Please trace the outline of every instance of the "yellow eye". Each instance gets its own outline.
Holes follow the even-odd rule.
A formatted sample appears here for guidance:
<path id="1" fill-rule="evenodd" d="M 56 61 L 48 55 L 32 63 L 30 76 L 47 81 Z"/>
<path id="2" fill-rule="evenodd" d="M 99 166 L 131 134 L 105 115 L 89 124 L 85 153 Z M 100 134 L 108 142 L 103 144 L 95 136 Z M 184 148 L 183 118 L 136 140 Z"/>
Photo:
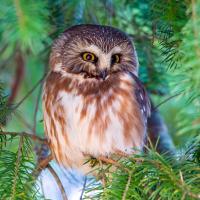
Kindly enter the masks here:
<path id="1" fill-rule="evenodd" d="M 112 64 L 119 63 L 120 63 L 120 56 L 121 58 L 120 54 L 114 54 L 113 56 L 112 54 L 111 62 Z"/>
<path id="2" fill-rule="evenodd" d="M 84 61 L 95 62 L 97 58 L 96 57 L 93 53 L 86 52 L 82 54 L 82 58 Z"/>

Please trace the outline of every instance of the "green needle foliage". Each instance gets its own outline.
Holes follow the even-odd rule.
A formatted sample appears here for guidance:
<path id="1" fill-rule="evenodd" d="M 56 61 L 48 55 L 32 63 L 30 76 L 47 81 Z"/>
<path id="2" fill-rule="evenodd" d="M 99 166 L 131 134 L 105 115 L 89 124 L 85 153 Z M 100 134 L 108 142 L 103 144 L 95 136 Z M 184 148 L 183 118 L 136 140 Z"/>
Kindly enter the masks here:
<path id="1" fill-rule="evenodd" d="M 17 68 L 23 65 L 24 77 L 16 77 L 17 81 L 23 79 L 16 94 L 14 105 L 22 99 L 34 85 L 37 78 L 42 76 L 43 71 L 47 70 L 49 52 L 52 41 L 63 31 L 71 25 L 83 23 L 91 23 L 114 26 L 126 32 L 133 38 L 138 55 L 140 66 L 140 78 L 145 85 L 155 106 L 167 98 L 179 94 L 163 104 L 159 108 L 162 115 L 166 119 L 166 123 L 178 149 L 177 156 L 173 157 L 158 154 L 154 148 L 150 148 L 146 153 L 142 153 L 131 158 L 121 160 L 120 163 L 122 167 L 110 174 L 105 186 L 93 187 L 97 184 L 92 184 L 87 188 L 89 199 L 128 199 L 147 200 L 200 199 L 200 141 L 198 137 L 200 130 L 200 21 L 200 0 L 169 0 L 142 0 L 138 1 L 128 0 L 102 0 L 98 1 L 88 0 L 27 0 L 3 0 L 0 4 L 0 77 L 5 84 L 5 88 L 0 87 L 0 131 L 12 130 L 21 132 L 26 131 L 35 131 L 39 134 L 43 134 L 41 103 L 38 87 L 15 111 L 7 102 L 9 94 L 13 92 L 10 88 L 16 75 Z M 0 199 L 42 199 L 32 174 L 36 166 L 35 156 L 29 140 L 23 136 L 7 136 L 0 134 Z M 190 140 L 194 141 L 187 146 L 183 145 Z M 16 57 L 22 58 L 20 62 Z M 13 119 L 8 118 L 12 114 Z"/>
<path id="2" fill-rule="evenodd" d="M 189 145 L 190 147 L 186 152 L 179 155 L 175 157 L 169 157 L 165 155 L 161 155 L 157 153 L 154 149 L 148 149 L 148 152 L 146 154 L 142 153 L 133 157 L 131 157 L 120 162 L 122 167 L 117 169 L 114 173 L 110 174 L 105 187 L 99 186 L 95 188 L 91 186 L 90 190 L 86 190 L 90 195 L 91 191 L 95 194 L 89 199 L 103 199 L 107 200 L 116 199 L 120 199 L 155 200 L 160 199 L 165 200 L 179 200 L 177 199 L 187 200 L 200 199 L 200 191 L 199 187 L 200 183 L 200 163 L 199 161 L 200 141 L 197 137 L 198 142 L 194 143 L 191 149 L 191 144 Z"/>
<path id="3" fill-rule="evenodd" d="M 12 144 L 17 144 L 18 148 L 14 151 L 9 151 L 5 146 L 1 149 L 0 154 L 0 195 L 1 199 L 19 200 L 42 199 L 42 197 L 39 192 L 35 180 L 34 176 L 32 174 L 35 168 L 35 164 L 34 163 L 32 150 L 29 139 L 25 137 L 21 136 L 19 137 L 15 137 L 7 138 L 7 143 Z"/>
<path id="4" fill-rule="evenodd" d="M 6 120 L 8 114 L 10 109 L 9 108 L 8 104 L 7 103 L 7 95 L 6 97 L 4 93 L 3 95 L 3 89 L 1 85 L 1 82 L 0 84 L 0 129 L 1 131 L 1 127 L 5 124 Z"/>
<path id="5" fill-rule="evenodd" d="M 8 100 L 7 101 L 7 96 L 4 95 L 2 85 L 1 87 L 1 82 L 0 85 L 0 132 L 2 129 L 3 125 L 5 125 L 7 118 L 11 111 L 10 107 L 9 107 L 7 102 Z M 6 141 L 6 137 L 5 135 L 1 135 L 0 133 L 0 149 L 2 149 L 2 147 L 5 143 Z"/>
<path id="6" fill-rule="evenodd" d="M 1 25 L 0 29 L 1 41 L 2 46 L 8 43 L 10 44 L 9 50 L 12 51 L 17 47 L 20 47 L 23 51 L 30 50 L 35 53 L 39 52 L 45 48 L 45 43 L 49 42 L 49 36 L 48 38 L 49 28 L 48 17 L 49 15 L 46 3 L 45 1 L 33 0 L 25 1 L 27 0 L 18 0 L 10 1 L 12 0 L 1 1 L 0 9 L 0 13 Z"/>

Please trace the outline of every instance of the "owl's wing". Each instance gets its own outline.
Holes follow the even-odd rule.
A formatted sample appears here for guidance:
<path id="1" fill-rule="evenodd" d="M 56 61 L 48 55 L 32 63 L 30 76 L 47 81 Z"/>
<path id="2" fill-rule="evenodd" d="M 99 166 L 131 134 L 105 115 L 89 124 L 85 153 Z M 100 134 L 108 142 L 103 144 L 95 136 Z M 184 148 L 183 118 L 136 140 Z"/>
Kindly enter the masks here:
<path id="1" fill-rule="evenodd" d="M 141 111 L 143 115 L 144 122 L 147 123 L 147 118 L 150 116 L 151 112 L 151 105 L 150 100 L 148 94 L 146 90 L 141 82 L 136 75 L 130 72 L 130 74 L 135 81 L 136 85 L 135 86 L 135 95 Z"/>

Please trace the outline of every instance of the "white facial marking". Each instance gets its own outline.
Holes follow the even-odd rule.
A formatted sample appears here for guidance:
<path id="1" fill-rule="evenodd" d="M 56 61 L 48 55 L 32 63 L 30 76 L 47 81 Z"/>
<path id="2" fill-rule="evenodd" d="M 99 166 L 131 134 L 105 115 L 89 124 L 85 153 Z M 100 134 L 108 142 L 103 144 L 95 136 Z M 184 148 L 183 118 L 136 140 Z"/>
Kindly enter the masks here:
<path id="1" fill-rule="evenodd" d="M 62 67 L 62 63 L 56 63 L 54 69 L 54 71 L 60 71 L 61 67 Z"/>
<path id="2" fill-rule="evenodd" d="M 92 46 L 89 46 L 83 49 L 83 51 L 88 52 L 94 53 L 98 58 L 99 65 L 99 69 L 102 70 L 107 68 L 108 69 L 110 68 L 111 62 L 111 58 L 113 54 L 117 54 L 123 51 L 122 50 L 119 46 L 114 47 L 110 52 L 106 53 L 103 52 L 99 47 L 95 45 L 90 45 Z"/>

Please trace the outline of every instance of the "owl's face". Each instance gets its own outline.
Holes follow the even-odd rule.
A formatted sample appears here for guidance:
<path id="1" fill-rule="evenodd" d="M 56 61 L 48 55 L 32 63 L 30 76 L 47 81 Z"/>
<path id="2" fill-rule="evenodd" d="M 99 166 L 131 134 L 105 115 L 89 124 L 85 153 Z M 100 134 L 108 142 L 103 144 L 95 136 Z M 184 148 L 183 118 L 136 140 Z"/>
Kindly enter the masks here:
<path id="1" fill-rule="evenodd" d="M 106 26 L 92 25 L 79 25 L 70 28 L 63 33 L 55 42 L 53 46 L 50 61 L 51 68 L 55 71 L 60 71 L 75 74 L 81 74 L 84 78 L 89 79 L 105 80 L 114 74 L 118 72 L 129 71 L 137 75 L 138 68 L 138 64 L 137 57 L 135 50 L 130 40 L 126 34 L 117 29 L 110 27 Z"/>

